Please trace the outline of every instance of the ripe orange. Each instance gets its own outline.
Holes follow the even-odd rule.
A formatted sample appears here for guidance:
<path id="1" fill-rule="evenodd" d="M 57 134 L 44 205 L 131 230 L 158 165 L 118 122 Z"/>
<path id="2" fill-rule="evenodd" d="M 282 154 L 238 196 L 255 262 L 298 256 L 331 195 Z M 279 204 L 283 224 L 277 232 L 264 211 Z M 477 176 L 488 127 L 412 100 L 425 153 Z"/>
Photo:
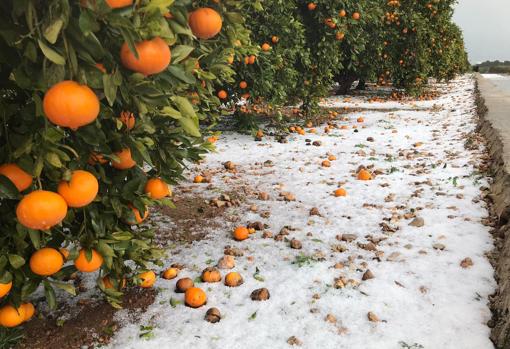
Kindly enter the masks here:
<path id="1" fill-rule="evenodd" d="M 261 47 L 264 52 L 266 52 L 270 50 L 271 48 L 271 47 L 268 43 L 264 43 Z"/>
<path id="2" fill-rule="evenodd" d="M 343 32 L 337 32 L 336 35 L 336 40 L 340 41 L 344 39 L 345 35 Z"/>
<path id="3" fill-rule="evenodd" d="M 127 130 L 131 130 L 134 128 L 135 124 L 135 117 L 133 113 L 126 111 L 122 111 L 119 118 L 124 125 L 126 126 Z"/>
<path id="4" fill-rule="evenodd" d="M 315 10 L 317 6 L 316 4 L 312 2 L 313 3 L 308 3 L 307 7 L 309 11 L 311 11 Z"/>
<path id="5" fill-rule="evenodd" d="M 328 158 L 329 161 L 333 161 L 337 160 L 336 156 L 333 155 L 329 155 Z"/>
<path id="6" fill-rule="evenodd" d="M 10 328 L 15 327 L 19 325 L 24 321 L 25 317 L 25 313 L 24 308 L 20 307 L 17 309 L 10 304 L 3 306 L 0 310 L 0 325 L 4 327 Z"/>
<path id="7" fill-rule="evenodd" d="M 179 270 L 178 268 L 170 267 L 163 272 L 162 275 L 163 278 L 168 280 L 173 279 L 178 276 L 179 272 Z"/>
<path id="8" fill-rule="evenodd" d="M 77 258 L 75 259 L 74 264 L 77 270 L 83 272 L 94 272 L 98 270 L 102 266 L 103 262 L 103 258 L 101 254 L 99 254 L 96 250 L 92 249 L 91 252 L 91 259 L 88 261 L 87 256 L 85 249 L 81 249 Z"/>
<path id="9" fill-rule="evenodd" d="M 355 20 L 359 20 L 360 18 L 360 14 L 358 12 L 354 12 L 352 16 L 353 19 Z"/>
<path id="10" fill-rule="evenodd" d="M 30 258 L 29 263 L 30 268 L 33 273 L 37 275 L 44 276 L 49 276 L 54 274 L 61 270 L 64 263 L 63 255 L 57 250 L 49 247 L 45 247 L 34 252 Z"/>
<path id="11" fill-rule="evenodd" d="M 279 37 L 277 36 L 272 36 L 271 40 L 273 44 L 275 44 L 279 42 Z"/>
<path id="12" fill-rule="evenodd" d="M 138 60 L 131 51 L 126 42 L 122 45 L 120 53 L 121 61 L 124 66 L 125 67 L 133 71 L 141 73 L 147 76 L 159 73 L 165 70 L 171 62 L 171 52 L 167 43 L 159 37 L 156 37 L 150 40 L 146 40 L 136 43 L 135 47 L 138 54 Z"/>
<path id="13" fill-rule="evenodd" d="M 235 240 L 240 241 L 247 239 L 249 236 L 249 232 L 247 228 L 243 226 L 236 227 L 233 233 L 233 236 Z"/>
<path id="14" fill-rule="evenodd" d="M 222 277 L 220 272 L 217 268 L 213 267 L 208 267 L 202 271 L 201 278 L 203 282 L 210 283 L 220 282 Z"/>
<path id="15" fill-rule="evenodd" d="M 335 197 L 342 197 L 347 196 L 347 191 L 343 188 L 338 188 L 340 189 L 336 189 L 334 193 Z"/>
<path id="16" fill-rule="evenodd" d="M 47 230 L 61 222 L 66 217 L 68 208 L 65 200 L 58 194 L 53 192 L 41 190 L 37 190 L 26 195 L 19 203 L 16 210 L 17 220 L 23 225 L 28 228 L 38 230 Z"/>
<path id="17" fill-rule="evenodd" d="M 23 308 L 24 316 L 24 320 L 25 322 L 30 320 L 33 316 L 35 313 L 35 308 L 33 304 L 28 302 L 29 303 L 25 303 L 21 304 L 20 308 Z"/>
<path id="18" fill-rule="evenodd" d="M 141 273 L 137 276 L 142 280 L 142 284 L 141 282 L 140 287 L 145 288 L 151 288 L 154 284 L 156 280 L 156 274 L 152 271 L 148 271 L 146 272 Z"/>
<path id="19" fill-rule="evenodd" d="M 256 60 L 256 56 L 254 55 L 250 55 L 249 58 L 249 64 L 254 64 Z"/>
<path id="20" fill-rule="evenodd" d="M 71 181 L 61 181 L 58 187 L 58 192 L 64 199 L 69 207 L 78 208 L 83 207 L 91 203 L 96 197 L 98 192 L 99 186 L 98 180 L 96 178 L 93 174 L 87 171 L 80 170 L 72 171 Z"/>
<path id="21" fill-rule="evenodd" d="M 372 174 L 368 171 L 364 169 L 361 169 L 358 173 L 357 175 L 357 179 L 360 180 L 371 180 L 372 178 Z"/>
<path id="22" fill-rule="evenodd" d="M 9 282 L 4 284 L 0 283 L 0 298 L 1 298 L 8 294 L 12 287 L 12 281 Z"/>
<path id="23" fill-rule="evenodd" d="M 364 118 L 362 117 L 358 117 L 357 120 L 358 123 L 363 123 L 364 122 Z"/>
<path id="24" fill-rule="evenodd" d="M 244 281 L 241 275 L 237 272 L 229 272 L 225 277 L 224 284 L 227 286 L 232 287 L 236 287 L 241 285 Z"/>
<path id="25" fill-rule="evenodd" d="M 46 93 L 43 100 L 43 109 L 46 116 L 51 122 L 59 126 L 68 127 L 74 130 L 80 127 L 88 124 L 94 121 L 97 117 L 100 110 L 100 106 L 98 98 L 94 92 L 86 85 L 81 85 L 74 81 L 66 80 L 53 85 Z"/>
<path id="26" fill-rule="evenodd" d="M 135 219 L 134 221 L 128 221 L 128 224 L 134 225 L 142 223 L 148 216 L 149 214 L 148 208 L 146 206 L 145 208 L 145 212 L 143 218 L 141 215 L 139 210 L 133 206 L 131 205 L 128 206 L 132 209 Z"/>
<path id="27" fill-rule="evenodd" d="M 239 87 L 242 89 L 248 88 L 247 87 L 247 83 L 246 81 L 242 81 L 239 83 Z"/>
<path id="28" fill-rule="evenodd" d="M 340 16 L 338 17 L 344 17 L 346 16 L 346 12 L 343 8 L 342 10 L 340 10 L 338 15 Z"/>
<path id="29" fill-rule="evenodd" d="M 152 178 L 147 181 L 147 182 L 145 186 L 144 191 L 149 197 L 153 199 L 158 200 L 171 195 L 171 193 L 168 184 L 166 183 L 162 180 L 158 178 Z"/>
<path id="30" fill-rule="evenodd" d="M 193 33 L 197 38 L 202 39 L 209 39 L 217 35 L 221 31 L 222 27 L 222 19 L 218 12 L 210 8 L 203 7 L 205 8 L 200 8 L 194 11 L 190 14 L 188 22 L 191 29 Z"/>
<path id="31" fill-rule="evenodd" d="M 102 279 L 105 289 L 115 289 L 115 287 L 114 283 L 108 274 L 102 278 Z M 125 288 L 127 283 L 125 278 L 120 281 L 118 281 L 118 287 L 119 289 L 123 289 Z"/>
<path id="32" fill-rule="evenodd" d="M 218 98 L 222 99 L 226 99 L 227 97 L 228 96 L 226 91 L 224 90 L 220 90 L 217 95 L 218 97 Z"/>
<path id="33" fill-rule="evenodd" d="M 120 170 L 124 170 L 129 169 L 135 166 L 136 166 L 136 162 L 132 159 L 131 155 L 131 151 L 129 148 L 125 148 L 119 152 L 114 153 L 119 159 L 119 161 L 113 160 L 112 159 L 111 165 L 115 168 Z"/>
<path id="34" fill-rule="evenodd" d="M 133 1 L 134 0 L 106 0 L 106 2 L 110 8 L 114 9 L 116 8 L 120 8 L 132 5 Z"/>
<path id="35" fill-rule="evenodd" d="M 61 247 L 60 249 L 59 247 L 59 252 L 61 253 L 64 258 L 64 260 L 67 260 L 68 259 L 70 254 L 69 250 L 63 247 Z"/>
<path id="36" fill-rule="evenodd" d="M 323 160 L 321 164 L 322 167 L 331 167 L 331 164 L 329 160 Z"/>
<path id="37" fill-rule="evenodd" d="M 227 59 L 228 64 L 233 64 L 234 62 L 234 55 L 230 55 Z"/>
<path id="38" fill-rule="evenodd" d="M 207 300 L 207 298 L 206 294 L 202 289 L 194 287 L 193 287 L 186 289 L 185 296 L 185 304 L 190 307 L 195 308 L 197 308 L 205 304 Z"/>
<path id="39" fill-rule="evenodd" d="M 21 192 L 25 190 L 31 186 L 32 182 L 32 176 L 17 165 L 13 163 L 8 163 L 0 165 L 0 174 L 6 177 L 15 185 L 17 189 Z"/>
<path id="40" fill-rule="evenodd" d="M 199 175 L 197 175 L 196 177 L 195 175 L 193 182 L 196 183 L 202 183 L 204 180 L 203 176 Z"/>

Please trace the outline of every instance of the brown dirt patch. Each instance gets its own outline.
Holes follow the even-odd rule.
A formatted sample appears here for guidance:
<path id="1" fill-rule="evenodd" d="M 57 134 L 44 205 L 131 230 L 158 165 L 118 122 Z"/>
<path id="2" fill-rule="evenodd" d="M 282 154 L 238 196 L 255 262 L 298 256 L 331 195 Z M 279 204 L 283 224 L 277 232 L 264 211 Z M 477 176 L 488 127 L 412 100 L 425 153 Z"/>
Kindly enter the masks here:
<path id="1" fill-rule="evenodd" d="M 55 315 L 65 313 L 66 309 L 64 308 L 60 310 L 53 316 L 43 319 L 36 318 L 25 325 L 24 334 L 24 338 L 15 348 L 20 349 L 67 348 L 71 349 L 78 348 L 85 346 L 93 347 L 95 343 L 106 344 L 120 325 L 114 319 L 114 315 L 118 311 L 104 301 L 81 305 L 81 309 L 75 317 L 59 324 Z M 130 315 L 135 319 L 153 303 L 156 295 L 156 291 L 152 289 L 130 289 L 125 296 L 123 304 L 124 309 L 129 310 Z"/>

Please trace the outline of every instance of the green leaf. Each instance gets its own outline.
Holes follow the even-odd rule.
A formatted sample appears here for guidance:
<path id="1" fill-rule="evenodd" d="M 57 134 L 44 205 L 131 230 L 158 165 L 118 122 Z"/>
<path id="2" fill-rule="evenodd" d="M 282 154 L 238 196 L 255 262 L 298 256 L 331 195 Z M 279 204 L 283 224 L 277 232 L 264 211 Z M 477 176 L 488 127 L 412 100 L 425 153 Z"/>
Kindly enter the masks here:
<path id="1" fill-rule="evenodd" d="M 97 247 L 98 253 L 99 251 L 102 256 L 107 257 L 105 256 L 114 257 L 115 255 L 115 253 L 113 249 L 106 243 L 102 240 L 101 239 L 98 243 Z"/>
<path id="2" fill-rule="evenodd" d="M 196 113 L 192 105 L 187 98 L 179 96 L 173 96 L 171 99 L 175 104 L 178 108 L 183 117 L 188 118 L 195 119 L 197 118 Z"/>
<path id="3" fill-rule="evenodd" d="M 252 313 L 248 319 L 250 321 L 255 320 L 257 316 L 257 311 L 253 312 L 255 313 Z"/>
<path id="4" fill-rule="evenodd" d="M 55 281 L 51 281 L 51 285 L 53 285 L 53 286 L 63 290 L 68 293 L 74 296 L 76 296 L 76 292 L 75 288 L 72 284 L 68 284 L 63 282 Z"/>
<path id="5" fill-rule="evenodd" d="M 15 185 L 6 177 L 4 175 L 0 175 L 0 199 L 17 199 L 19 196 L 19 192 Z"/>
<path id="6" fill-rule="evenodd" d="M 185 132 L 194 137 L 201 137 L 201 134 L 198 127 L 192 119 L 184 118 L 182 118 L 178 120 L 181 126 Z"/>
<path id="7" fill-rule="evenodd" d="M 0 274 L 0 283 L 5 284 L 5 283 L 9 283 L 13 278 L 12 274 L 8 271 L 6 271 Z"/>
<path id="8" fill-rule="evenodd" d="M 114 103 L 116 98 L 117 90 L 117 86 L 114 84 L 112 76 L 107 74 L 103 74 L 103 80 L 104 92 L 110 106 L 113 106 Z"/>
<path id="9" fill-rule="evenodd" d="M 48 46 L 43 42 L 40 40 L 38 40 L 38 43 L 41 50 L 46 57 L 48 59 L 54 63 L 58 65 L 65 65 L 65 58 Z"/>
<path id="10" fill-rule="evenodd" d="M 32 243 L 36 250 L 40 248 L 40 233 L 38 230 L 28 229 L 29 236 Z"/>
<path id="11" fill-rule="evenodd" d="M 47 280 L 45 280 L 43 281 L 44 287 L 44 291 L 47 303 L 49 308 L 53 310 L 54 309 L 56 308 L 56 300 L 55 291 Z"/>
<path id="12" fill-rule="evenodd" d="M 194 49 L 194 47 L 185 45 L 177 45 L 173 47 L 172 48 L 172 64 L 176 64 L 187 58 L 191 53 Z"/>
<path id="13" fill-rule="evenodd" d="M 195 84 L 196 80 L 194 76 L 185 72 L 180 65 L 170 65 L 167 69 L 173 76 L 182 81 L 189 84 Z"/>
<path id="14" fill-rule="evenodd" d="M 177 305 L 182 304 L 183 304 L 183 302 L 173 298 L 171 298 L 170 300 L 170 304 L 174 309 Z"/>
<path id="15" fill-rule="evenodd" d="M 49 43 L 54 44 L 57 40 L 59 34 L 64 22 L 61 18 L 58 18 L 45 28 L 43 32 L 43 35 Z"/>
<path id="16" fill-rule="evenodd" d="M 8 256 L 9 262 L 14 269 L 18 269 L 19 268 L 25 264 L 25 259 L 22 257 L 18 255 L 14 254 L 9 254 Z"/>
<path id="17" fill-rule="evenodd" d="M 61 168 L 62 167 L 62 163 L 59 156 L 55 153 L 51 152 L 46 154 L 45 158 L 48 163 L 57 168 Z"/>
<path id="18" fill-rule="evenodd" d="M 161 111 L 160 110 L 161 114 L 168 116 L 174 119 L 181 119 L 182 117 L 181 113 L 175 109 L 169 106 L 165 106 L 167 107 L 163 107 Z"/>
<path id="19" fill-rule="evenodd" d="M 129 232 L 115 232 L 111 234 L 113 239 L 120 241 L 127 241 L 132 239 L 133 237 L 133 235 Z"/>
<path id="20" fill-rule="evenodd" d="M 79 18 L 79 26 L 82 31 L 85 35 L 87 35 L 91 32 L 95 32 L 99 30 L 100 26 L 96 20 L 96 19 L 92 13 L 93 12 L 87 11 L 83 11 L 82 9 L 82 11 Z"/>

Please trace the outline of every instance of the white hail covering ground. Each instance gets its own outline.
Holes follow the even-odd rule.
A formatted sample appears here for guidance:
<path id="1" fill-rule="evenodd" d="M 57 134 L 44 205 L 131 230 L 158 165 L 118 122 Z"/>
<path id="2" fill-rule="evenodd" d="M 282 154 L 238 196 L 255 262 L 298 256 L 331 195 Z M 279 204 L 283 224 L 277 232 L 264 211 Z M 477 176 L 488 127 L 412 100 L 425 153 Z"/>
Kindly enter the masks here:
<path id="1" fill-rule="evenodd" d="M 244 257 L 236 257 L 236 270 L 243 275 L 245 282 L 238 288 L 228 288 L 221 283 L 197 285 L 207 292 L 208 304 L 198 309 L 192 309 L 181 304 L 171 306 L 169 300 L 183 300 L 183 295 L 174 292 L 175 282 L 161 279 L 155 285 L 161 289 L 157 299 L 137 323 L 130 323 L 128 316 L 121 311 L 119 318 L 125 325 L 109 344 L 113 348 L 289 348 L 288 338 L 295 335 L 302 348 L 383 349 L 387 348 L 474 349 L 492 348 L 486 323 L 491 318 L 486 299 L 494 289 L 493 270 L 483 254 L 493 248 L 488 228 L 480 223 L 487 213 L 479 188 L 487 183 L 473 167 L 483 155 L 482 150 L 470 151 L 464 148 L 465 137 L 476 128 L 472 77 L 464 77 L 443 88 L 444 94 L 434 102 L 385 103 L 384 107 L 404 111 L 369 110 L 348 114 L 350 121 L 338 121 L 338 125 L 350 125 L 348 130 L 335 129 L 329 134 L 323 133 L 323 127 L 317 127 L 317 133 L 290 137 L 288 144 L 281 144 L 268 137 L 261 142 L 254 142 L 252 137 L 232 133 L 224 134 L 218 143 L 218 152 L 207 157 L 206 163 L 194 170 L 190 177 L 206 170 L 214 172 L 211 190 L 207 184 L 190 184 L 194 193 L 211 198 L 222 192 L 246 187 L 247 205 L 230 209 L 231 216 L 238 216 L 237 222 L 223 222 L 224 229 L 212 231 L 206 239 L 181 248 L 177 254 L 169 256 L 168 265 L 177 262 L 188 266 L 179 276 L 195 279 L 203 268 L 214 264 L 223 255 L 224 245 L 230 245 L 243 249 Z M 262 232 L 257 232 L 243 242 L 233 242 L 231 235 L 233 226 L 261 220 L 275 236 L 285 224 L 297 228 L 287 238 L 298 238 L 304 247 L 300 250 L 291 249 L 288 242 L 262 238 Z M 359 165 L 373 166 L 372 171 L 383 170 L 371 181 L 358 181 L 354 175 Z M 203 319 L 208 307 L 219 307 L 223 317 L 219 323 L 211 324 Z M 252 301 L 249 296 L 253 290 L 265 286 L 270 292 L 270 299 L 262 302 Z M 425 223 L 422 227 L 409 226 L 412 218 L 404 218 L 413 208 Z M 374 108 L 365 98 L 355 97 L 346 104 L 362 108 Z M 331 97 L 324 105 L 337 107 L 346 105 L 343 97 Z M 237 164 L 237 173 L 226 172 L 221 163 L 230 160 Z M 348 193 L 347 197 L 331 196 L 340 181 Z M 356 234 L 357 240 L 350 242 L 338 241 L 337 236 L 345 233 Z M 329 152 L 337 157 L 330 168 L 320 167 Z M 377 252 L 363 249 L 370 234 L 376 243 Z M 343 288 L 335 288 L 335 278 L 354 279 Z M 278 195 L 283 192 L 292 192 L 297 200 L 288 202 Z M 366 120 L 355 134 L 352 127 L 360 115 Z M 256 191 L 266 191 L 271 197 L 266 201 L 257 200 Z M 362 282 L 362 275 L 368 268 L 376 277 Z M 322 146 L 306 146 L 305 138 L 322 142 Z M 465 269 L 460 264 L 468 256 L 475 264 Z M 310 262 L 301 265 L 293 263 L 299 255 Z M 309 216 L 312 207 L 318 208 L 322 216 Z M 375 314 L 380 321 L 368 321 L 367 312 Z M 397 231 L 382 231 L 382 221 Z M 325 321 L 328 313 L 336 317 L 336 323 Z M 270 218 L 261 218 L 260 212 L 270 211 Z M 258 213 L 247 209 L 252 204 L 258 205 Z M 256 267 L 263 279 L 255 280 Z M 139 336 L 152 327 L 150 336 Z M 333 268 L 339 262 L 344 263 L 344 268 Z"/>

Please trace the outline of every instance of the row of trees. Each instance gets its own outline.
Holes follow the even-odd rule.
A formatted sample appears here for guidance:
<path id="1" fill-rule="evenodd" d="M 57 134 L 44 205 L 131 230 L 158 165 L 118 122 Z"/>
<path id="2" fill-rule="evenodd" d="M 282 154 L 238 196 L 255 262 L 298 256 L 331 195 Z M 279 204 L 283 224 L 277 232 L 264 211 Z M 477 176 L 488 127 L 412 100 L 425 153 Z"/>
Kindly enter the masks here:
<path id="1" fill-rule="evenodd" d="M 467 68 L 461 33 L 451 21 L 452 0 L 390 0 L 385 5 L 375 0 L 322 0 L 312 3 L 295 0 L 250 1 L 210 0 L 9 0 L 0 2 L 0 121 L 0 298 L 0 325 L 9 327 L 18 325 L 29 317 L 23 309 L 34 291 L 43 286 L 49 306 L 55 306 L 55 287 L 75 294 L 70 278 L 75 272 L 99 272 L 97 284 L 112 304 L 118 306 L 125 283 L 150 288 L 155 277 L 150 268 L 161 263 L 162 252 L 153 245 L 154 230 L 138 225 L 146 219 L 151 205 L 172 205 L 168 185 L 180 180 L 187 162 L 198 160 L 214 147 L 215 137 L 205 125 L 212 125 L 226 110 L 220 106 L 247 98 L 251 103 L 264 102 L 277 106 L 301 102 L 304 111 L 310 114 L 336 81 L 344 92 L 354 80 L 373 81 L 419 91 L 429 77 L 448 79 Z"/>

